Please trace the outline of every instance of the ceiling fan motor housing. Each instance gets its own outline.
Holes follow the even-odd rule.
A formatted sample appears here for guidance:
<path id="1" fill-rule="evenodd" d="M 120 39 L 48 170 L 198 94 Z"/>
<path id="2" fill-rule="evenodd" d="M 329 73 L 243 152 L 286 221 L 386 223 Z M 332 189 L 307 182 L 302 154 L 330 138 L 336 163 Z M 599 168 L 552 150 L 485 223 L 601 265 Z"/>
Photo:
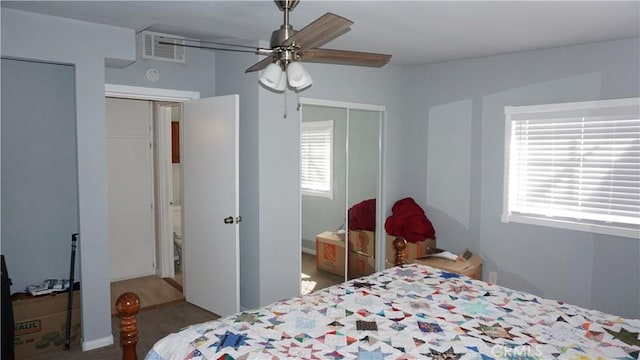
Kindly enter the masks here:
<path id="1" fill-rule="evenodd" d="M 271 48 L 275 48 L 280 47 L 282 43 L 297 32 L 292 26 L 287 24 L 288 25 L 283 25 L 277 30 L 273 31 L 271 36 L 270 43 Z"/>
<path id="2" fill-rule="evenodd" d="M 296 7 L 299 2 L 299 0 L 275 0 L 276 4 L 281 11 L 284 11 L 285 9 L 292 10 Z"/>
<path id="3" fill-rule="evenodd" d="M 283 23 L 278 30 L 273 31 L 270 41 L 270 45 L 272 49 L 279 47 L 286 40 L 297 32 L 289 23 L 289 12 L 293 10 L 298 4 L 299 0 L 274 0 L 279 9 L 284 12 L 284 16 Z"/>

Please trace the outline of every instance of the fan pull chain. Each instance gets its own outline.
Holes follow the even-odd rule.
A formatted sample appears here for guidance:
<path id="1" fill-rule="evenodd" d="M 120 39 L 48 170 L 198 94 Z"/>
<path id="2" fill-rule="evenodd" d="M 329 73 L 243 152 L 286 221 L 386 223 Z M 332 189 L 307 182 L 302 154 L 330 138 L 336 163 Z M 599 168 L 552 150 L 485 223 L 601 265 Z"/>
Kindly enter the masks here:
<path id="1" fill-rule="evenodd" d="M 287 113 L 287 95 L 286 90 L 285 90 L 283 98 L 284 98 L 284 109 L 283 118 L 286 119 L 288 114 Z"/>

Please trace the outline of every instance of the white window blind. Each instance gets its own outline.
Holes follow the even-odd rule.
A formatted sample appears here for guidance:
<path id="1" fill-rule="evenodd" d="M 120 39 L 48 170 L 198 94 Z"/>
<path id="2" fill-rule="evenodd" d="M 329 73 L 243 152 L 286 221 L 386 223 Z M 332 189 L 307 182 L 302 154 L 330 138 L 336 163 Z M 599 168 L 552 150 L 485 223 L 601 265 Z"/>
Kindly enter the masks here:
<path id="1" fill-rule="evenodd" d="M 514 221 L 616 235 L 640 238 L 640 98 L 505 108 L 506 120 L 505 163 L 505 193 L 503 221 Z"/>
<path id="2" fill-rule="evenodd" d="M 323 121 L 303 122 L 301 126 L 301 190 L 303 194 L 321 196 L 333 198 L 332 174 L 333 162 L 332 156 L 333 150 L 333 120 Z"/>

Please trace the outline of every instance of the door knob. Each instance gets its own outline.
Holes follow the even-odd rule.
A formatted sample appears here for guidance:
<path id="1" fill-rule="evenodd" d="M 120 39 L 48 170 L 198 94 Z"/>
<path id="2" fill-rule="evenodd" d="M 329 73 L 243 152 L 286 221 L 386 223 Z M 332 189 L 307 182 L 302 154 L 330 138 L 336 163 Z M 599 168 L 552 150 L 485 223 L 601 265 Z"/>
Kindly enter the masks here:
<path id="1" fill-rule="evenodd" d="M 224 218 L 224 223 L 227 224 L 233 224 L 234 222 L 234 218 L 231 216 L 227 216 L 229 217 Z"/>

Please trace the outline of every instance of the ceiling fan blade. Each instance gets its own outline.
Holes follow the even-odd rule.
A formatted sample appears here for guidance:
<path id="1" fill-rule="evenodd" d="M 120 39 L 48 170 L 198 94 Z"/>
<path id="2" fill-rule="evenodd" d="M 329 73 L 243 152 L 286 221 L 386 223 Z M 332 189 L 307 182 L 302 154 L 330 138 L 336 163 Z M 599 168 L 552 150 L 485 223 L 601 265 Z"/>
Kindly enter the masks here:
<path id="1" fill-rule="evenodd" d="M 273 55 L 269 55 L 260 61 L 245 70 L 245 73 L 262 70 L 268 66 L 269 64 L 274 62 L 274 57 Z"/>
<path id="2" fill-rule="evenodd" d="M 352 65 L 374 67 L 381 67 L 388 63 L 392 56 L 393 55 L 373 53 L 352 51 L 325 49 L 311 49 L 303 52 L 300 59 L 305 62 L 312 62 L 336 64 Z"/>
<path id="3" fill-rule="evenodd" d="M 347 31 L 348 31 L 353 22 L 350 20 L 332 13 L 326 13 L 294 34 L 284 41 L 283 41 L 281 45 L 288 46 L 295 44 L 302 49 L 311 49 L 322 45 L 342 34 Z"/>

